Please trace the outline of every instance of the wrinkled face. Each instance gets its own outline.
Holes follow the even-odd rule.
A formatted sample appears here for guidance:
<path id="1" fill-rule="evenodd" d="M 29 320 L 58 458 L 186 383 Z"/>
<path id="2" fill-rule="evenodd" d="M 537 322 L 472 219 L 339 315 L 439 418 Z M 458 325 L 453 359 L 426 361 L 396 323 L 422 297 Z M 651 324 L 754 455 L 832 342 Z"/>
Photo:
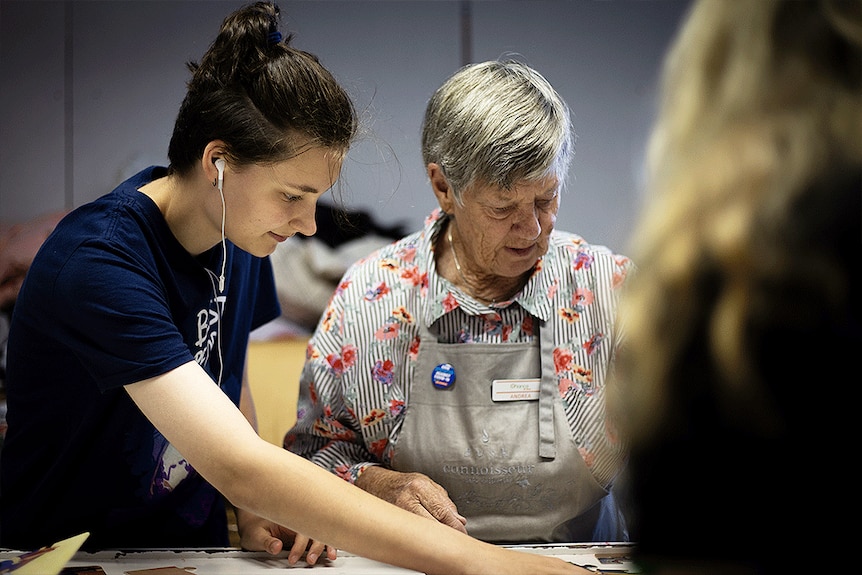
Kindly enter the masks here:
<path id="1" fill-rule="evenodd" d="M 457 233 L 467 260 L 460 263 L 478 274 L 505 277 L 516 277 L 530 270 L 547 251 L 549 237 L 554 227 L 560 203 L 560 186 L 557 178 L 552 176 L 538 181 L 519 181 L 509 190 L 490 185 L 476 185 L 462 193 L 463 205 L 453 202 L 451 209 L 457 223 Z"/>
<path id="2" fill-rule="evenodd" d="M 226 207 L 226 236 L 236 245 L 245 251 L 261 258 L 273 252 L 278 244 L 297 233 L 310 236 L 316 232 L 315 212 L 318 199 L 333 186 L 340 173 L 342 155 L 330 149 L 317 147 L 306 150 L 297 156 L 275 164 L 263 166 L 256 165 L 244 166 L 238 171 L 226 170 L 224 182 L 224 191 Z"/>

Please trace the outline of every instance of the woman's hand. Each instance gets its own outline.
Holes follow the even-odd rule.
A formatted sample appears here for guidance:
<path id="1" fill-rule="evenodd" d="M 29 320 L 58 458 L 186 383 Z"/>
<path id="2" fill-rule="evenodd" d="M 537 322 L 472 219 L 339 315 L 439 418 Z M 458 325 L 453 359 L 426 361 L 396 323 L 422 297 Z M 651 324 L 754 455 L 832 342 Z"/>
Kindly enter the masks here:
<path id="1" fill-rule="evenodd" d="M 422 473 L 404 473 L 377 466 L 368 466 L 355 482 L 357 486 L 374 495 L 418 515 L 434 519 L 466 534 L 466 519 L 458 513 L 456 505 L 452 502 L 444 488 Z"/>
<path id="2" fill-rule="evenodd" d="M 319 542 L 314 541 L 303 535 L 246 511 L 236 509 L 237 525 L 240 537 L 240 544 L 243 549 L 254 551 L 265 551 L 273 555 L 280 553 L 285 545 L 290 545 L 290 551 L 288 555 L 288 563 L 294 565 L 305 555 L 305 562 L 313 566 L 322 556 L 330 560 L 335 560 L 337 555 L 336 549 Z"/>

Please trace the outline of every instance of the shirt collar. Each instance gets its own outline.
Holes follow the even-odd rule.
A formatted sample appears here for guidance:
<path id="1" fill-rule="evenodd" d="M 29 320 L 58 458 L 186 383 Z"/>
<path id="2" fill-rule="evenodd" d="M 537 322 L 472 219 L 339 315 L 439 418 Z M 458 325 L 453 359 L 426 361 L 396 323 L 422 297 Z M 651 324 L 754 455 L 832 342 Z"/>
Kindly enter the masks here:
<path id="1" fill-rule="evenodd" d="M 427 257 L 426 266 L 428 277 L 428 292 L 422 303 L 424 319 L 427 327 L 446 314 L 459 308 L 468 315 L 482 315 L 492 313 L 497 309 L 517 304 L 534 317 L 546 321 L 551 318 L 552 308 L 550 293 L 555 282 L 551 273 L 546 270 L 548 258 L 556 257 L 550 250 L 539 262 L 536 269 L 522 290 L 518 292 L 513 300 L 492 306 L 482 303 L 456 287 L 437 272 L 434 254 L 436 239 L 450 217 L 437 207 L 427 218 L 419 239 L 418 252 Z"/>

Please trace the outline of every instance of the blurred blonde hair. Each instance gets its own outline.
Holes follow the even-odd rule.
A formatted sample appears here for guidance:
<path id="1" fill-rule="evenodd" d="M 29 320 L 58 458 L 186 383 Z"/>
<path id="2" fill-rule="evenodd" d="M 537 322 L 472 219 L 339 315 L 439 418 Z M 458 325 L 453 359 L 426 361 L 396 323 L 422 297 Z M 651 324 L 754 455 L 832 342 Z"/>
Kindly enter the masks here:
<path id="1" fill-rule="evenodd" d="M 777 433 L 783 422 L 758 376 L 750 318 L 781 312 L 779 302 L 761 290 L 766 283 L 796 281 L 834 302 L 851 297 L 840 272 L 819 254 L 789 253 L 788 234 L 805 236 L 804 222 L 791 215 L 798 196 L 839 166 L 862 166 L 862 1 L 699 0 L 693 6 L 665 61 L 662 103 L 648 149 L 649 197 L 630 251 L 640 267 L 622 302 L 620 313 L 626 324 L 627 342 L 618 365 L 620 380 L 609 397 L 609 407 L 629 439 L 644 443 L 677 416 L 668 406 L 689 375 L 711 372 L 717 408 L 766 434 Z M 691 366 L 692 341 L 698 339 L 707 365 L 699 372 Z"/>

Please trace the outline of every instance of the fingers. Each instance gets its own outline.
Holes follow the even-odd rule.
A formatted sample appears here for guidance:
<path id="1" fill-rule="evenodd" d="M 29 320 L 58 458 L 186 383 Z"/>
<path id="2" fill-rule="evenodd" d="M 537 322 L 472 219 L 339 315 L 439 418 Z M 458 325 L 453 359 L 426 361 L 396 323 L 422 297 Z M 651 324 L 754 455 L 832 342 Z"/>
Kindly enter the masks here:
<path id="1" fill-rule="evenodd" d="M 263 550 L 272 555 L 277 555 L 282 551 L 283 543 L 281 539 L 272 536 L 267 533 L 259 532 L 252 535 L 250 534 L 244 535 L 241 540 L 241 547 L 246 550 L 255 551 Z"/>
<path id="2" fill-rule="evenodd" d="M 319 558 L 323 557 L 330 560 L 334 560 L 336 557 L 336 550 L 318 541 L 312 541 L 310 546 L 306 554 L 306 562 L 311 565 L 313 565 L 317 562 Z"/>
<path id="3" fill-rule="evenodd" d="M 374 495 L 418 515 L 436 520 L 466 534 L 466 519 L 458 513 L 457 508 L 444 488 L 422 473 L 414 472 L 403 473 L 379 466 L 370 466 L 357 480 L 356 485 Z"/>
<path id="4" fill-rule="evenodd" d="M 336 549 L 318 541 L 312 540 L 305 536 L 300 534 L 296 534 L 293 544 L 288 555 L 288 563 L 292 565 L 296 564 L 305 554 L 305 562 L 312 566 L 322 557 L 329 560 L 334 560 L 338 557 Z"/>
<path id="5" fill-rule="evenodd" d="M 466 524 L 467 521 L 465 517 L 459 514 L 455 505 L 448 497 L 444 490 L 442 498 L 437 492 L 431 500 L 421 500 L 422 505 L 434 519 L 446 525 L 466 534 L 467 533 Z"/>
<path id="6" fill-rule="evenodd" d="M 237 510 L 237 515 L 240 538 L 240 544 L 243 549 L 254 551 L 265 551 L 275 556 L 282 551 L 283 545 L 282 538 L 278 536 L 278 528 L 266 520 L 251 514 Z"/>
<path id="7" fill-rule="evenodd" d="M 272 555 L 276 555 L 281 552 L 283 547 L 283 543 L 281 539 L 275 537 L 271 537 L 266 541 L 265 546 L 266 551 Z"/>
<path id="8" fill-rule="evenodd" d="M 308 547 L 310 540 L 309 538 L 301 534 L 297 533 L 293 542 L 293 544 L 288 555 L 288 563 L 292 565 L 297 563 L 302 557 Z"/>
<path id="9" fill-rule="evenodd" d="M 449 497 L 447 491 L 441 486 L 426 476 L 421 476 L 421 480 L 413 480 L 410 485 L 415 504 L 413 511 L 418 514 L 429 516 L 437 521 L 453 528 L 466 534 L 466 518 L 459 514 L 456 506 Z"/>
<path id="10" fill-rule="evenodd" d="M 288 554 L 288 563 L 293 565 L 305 558 L 306 563 L 313 565 L 321 559 L 336 560 L 337 552 L 335 548 L 313 540 L 301 534 L 250 513 L 237 509 L 237 516 L 242 548 L 251 551 L 265 551 L 272 555 L 280 554 L 286 545 L 291 545 Z"/>

